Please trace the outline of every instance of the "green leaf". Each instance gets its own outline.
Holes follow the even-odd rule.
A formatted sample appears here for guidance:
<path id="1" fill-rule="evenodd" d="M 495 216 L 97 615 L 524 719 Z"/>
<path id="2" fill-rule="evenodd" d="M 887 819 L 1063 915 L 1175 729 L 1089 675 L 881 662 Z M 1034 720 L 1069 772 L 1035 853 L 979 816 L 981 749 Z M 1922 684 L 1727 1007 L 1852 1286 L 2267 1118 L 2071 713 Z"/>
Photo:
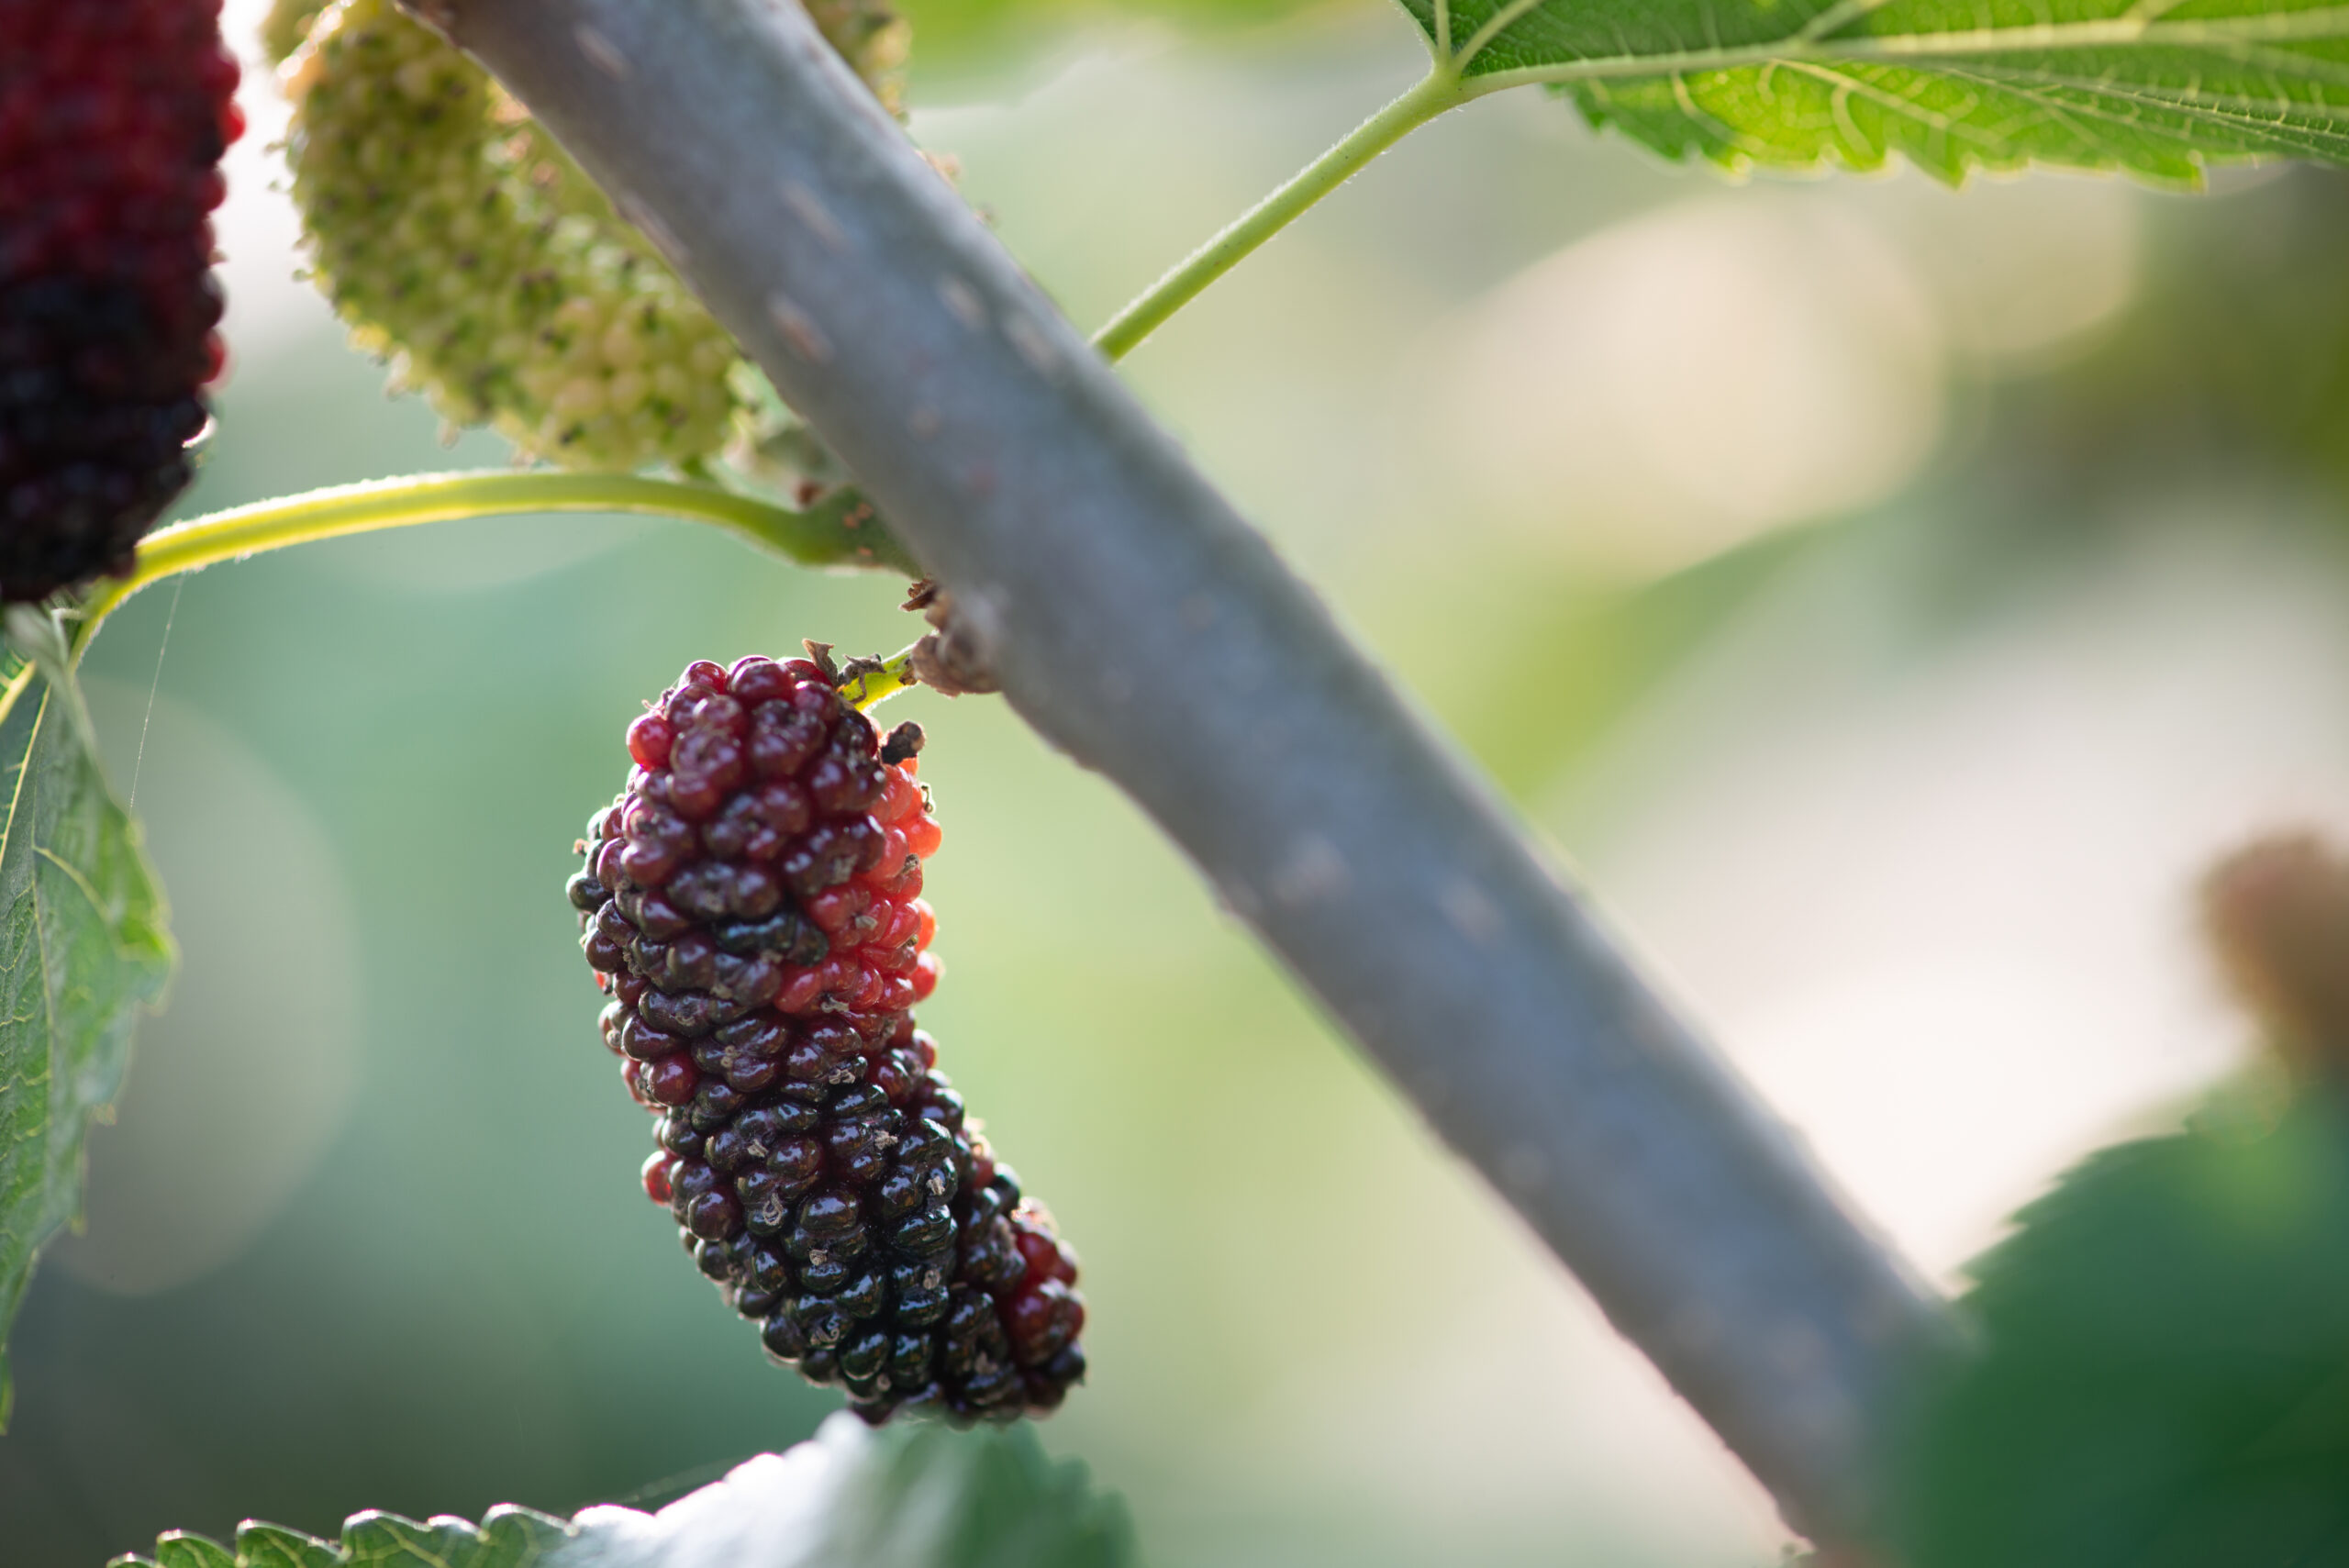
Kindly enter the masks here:
<path id="1" fill-rule="evenodd" d="M 2349 1562 L 2349 1108 L 2320 1091 L 2262 1132 L 2211 1126 L 2099 1151 L 2019 1216 L 2021 1230 L 1982 1260 L 1967 1304 L 1982 1333 L 1983 1354 L 1926 1404 L 1904 1512 L 1905 1562 L 1916 1568 L 2205 1568 L 2221 1563 L 2331 1568 Z"/>
<path id="2" fill-rule="evenodd" d="M 541 1568 L 579 1534 L 572 1525 L 527 1509 L 502 1506 L 489 1511 L 479 1527 L 453 1518 L 437 1518 L 424 1524 L 384 1512 L 364 1512 L 347 1520 L 340 1542 L 328 1542 L 273 1525 L 249 1522 L 239 1529 L 234 1551 L 184 1531 L 161 1537 L 153 1559 L 129 1555 L 115 1559 L 108 1568 Z"/>
<path id="3" fill-rule="evenodd" d="M 234 1553 L 205 1538 L 182 1532 L 173 1532 L 160 1539 L 155 1558 L 150 1561 L 160 1568 L 234 1568 Z M 125 1559 L 124 1561 L 148 1562 L 143 1559 Z"/>
<path id="4" fill-rule="evenodd" d="M 1030 1429 L 958 1433 L 934 1427 L 902 1427 L 878 1434 L 845 1413 L 828 1421 L 816 1438 L 782 1454 L 762 1455 L 653 1514 L 611 1506 L 588 1508 L 568 1523 L 512 1507 L 493 1509 L 478 1529 L 452 1518 L 423 1523 L 371 1512 L 348 1520 L 339 1544 L 251 1523 L 240 1529 L 234 1551 L 182 1532 L 161 1538 L 155 1557 L 115 1560 L 144 1568 L 700 1568 L 714 1563 L 731 1568 L 1124 1568 L 1134 1556 L 1123 1505 L 1092 1490 L 1082 1465 L 1049 1462 Z"/>
<path id="5" fill-rule="evenodd" d="M 248 1523 L 238 1531 L 235 1558 L 240 1568 L 330 1568 L 350 1559 L 333 1545 L 281 1527 L 261 1523 Z"/>
<path id="6" fill-rule="evenodd" d="M 115 801 L 88 747 L 86 724 L 69 674 L 62 695 L 29 667 L 16 665 L 0 697 L 0 756 L 7 757 L 6 818 L 0 818 L 0 1334 L 14 1318 L 40 1246 L 79 1213 L 86 1124 L 109 1111 L 124 1080 L 134 1018 L 159 999 L 173 962 L 161 891 L 142 853 L 138 826 Z"/>
<path id="7" fill-rule="evenodd" d="M 2208 163 L 2267 156 L 2349 161 L 2349 6 L 2324 0 L 1400 0 L 1442 58 L 1449 52 L 1475 91 L 1542 82 L 1571 96 L 1595 126 L 1611 127 L 1674 160 L 1701 158 L 1731 169 L 1878 168 L 1894 152 L 1953 182 L 1973 167 L 2009 169 L 2030 162 L 2129 172 L 2162 183 L 2195 184 Z"/>

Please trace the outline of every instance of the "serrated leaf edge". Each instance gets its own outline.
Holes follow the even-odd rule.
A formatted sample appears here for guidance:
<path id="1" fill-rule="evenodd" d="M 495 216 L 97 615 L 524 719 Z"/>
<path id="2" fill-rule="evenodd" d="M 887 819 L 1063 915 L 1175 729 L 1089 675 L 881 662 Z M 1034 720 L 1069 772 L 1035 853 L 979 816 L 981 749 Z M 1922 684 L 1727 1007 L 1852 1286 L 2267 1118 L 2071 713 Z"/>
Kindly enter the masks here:
<path id="1" fill-rule="evenodd" d="M 1875 88 L 1861 73 L 1872 68 L 1916 70 L 2030 97 L 2084 92 L 2201 118 L 2243 144 L 2215 149 L 2131 121 L 2125 129 L 2174 146 L 2054 160 L 1990 143 L 1952 151 L 1938 160 L 1902 153 L 1938 178 L 1954 181 L 1971 168 L 2004 172 L 2038 163 L 2127 172 L 2155 184 L 2195 188 L 2210 163 L 2309 155 L 2349 162 L 2349 102 L 2295 99 L 2288 118 L 2277 119 L 2272 103 L 2117 81 L 2108 72 L 2070 74 L 2052 67 L 2019 73 L 2014 57 L 2060 55 L 2124 47 L 2223 51 L 2241 62 L 2349 88 L 2349 64 L 2283 50 L 2299 43 L 2349 41 L 2349 6 L 2332 5 L 2211 18 L 2171 18 L 2177 0 L 2138 6 L 2117 17 L 1905 33 L 1845 35 L 1886 0 L 1841 0 L 1776 38 L 1742 44 L 1645 54 L 1598 55 L 1517 67 L 1492 58 L 1510 29 L 1554 0 L 1514 0 L 1499 8 L 1454 50 L 1451 0 L 1433 0 L 1425 12 L 1406 1 L 1403 8 L 1431 44 L 1437 75 L 1454 80 L 1462 101 L 1520 86 L 1542 84 L 1573 96 L 1594 128 L 1614 128 L 1653 148 L 1609 108 L 1609 83 L 1665 83 L 1692 123 L 1711 119 L 1697 106 L 1690 83 L 1740 72 L 1784 69 L 1819 77 L 1836 95 L 1882 99 L 1876 106 L 1938 130 L 1913 103 Z M 1807 159 L 1787 157 L 1717 121 L 1718 146 L 1680 148 L 1682 160 L 1703 159 L 1736 174 L 1760 165 L 1792 170 L 1839 165 L 1860 172 L 1882 167 L 1894 150 L 1864 135 L 1838 139 Z M 2096 106 L 2057 101 L 2046 112 L 2092 123 L 2110 117 Z"/>
<path id="2" fill-rule="evenodd" d="M 532 1568 L 560 1545 L 580 1537 L 581 1527 L 533 1509 L 508 1504 L 488 1509 L 478 1526 L 457 1516 L 436 1516 L 421 1521 L 384 1510 L 367 1510 L 348 1518 L 337 1540 L 324 1540 L 282 1526 L 250 1519 L 237 1529 L 234 1549 L 195 1532 L 174 1530 L 158 1538 L 155 1556 L 126 1553 L 109 1561 L 106 1568 L 346 1568 L 374 1563 L 388 1568 Z"/>

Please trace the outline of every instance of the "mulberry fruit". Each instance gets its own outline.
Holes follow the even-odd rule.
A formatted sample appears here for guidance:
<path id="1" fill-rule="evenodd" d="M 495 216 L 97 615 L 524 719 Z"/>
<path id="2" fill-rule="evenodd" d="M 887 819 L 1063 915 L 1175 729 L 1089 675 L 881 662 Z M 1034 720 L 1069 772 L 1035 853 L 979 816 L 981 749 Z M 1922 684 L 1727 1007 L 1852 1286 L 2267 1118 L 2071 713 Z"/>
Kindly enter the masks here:
<path id="1" fill-rule="evenodd" d="M 453 425 L 492 424 L 526 451 L 569 467 L 626 471 L 661 462 L 684 465 L 718 451 L 729 433 L 735 403 L 729 374 L 738 357 L 729 339 L 637 234 L 473 61 L 385 0 L 341 0 L 320 16 L 281 72 L 296 105 L 286 149 L 317 280 L 365 350 L 393 358 L 395 382 L 421 389 Z"/>
<path id="2" fill-rule="evenodd" d="M 239 69 L 219 43 L 217 4 L 206 0 L 113 0 L 109 5 L 0 3 L 0 598 L 32 601 L 104 573 L 128 571 L 139 539 L 192 476 L 185 447 L 206 423 L 201 391 L 219 372 L 221 298 L 210 272 L 213 239 L 207 215 L 226 194 L 217 161 L 243 127 L 232 97 Z"/>
<path id="3" fill-rule="evenodd" d="M 310 36 L 310 25 L 327 6 L 327 0 L 270 0 L 270 13 L 261 20 L 261 51 L 273 66 L 284 66 L 287 56 L 301 49 L 301 40 Z"/>
<path id="4" fill-rule="evenodd" d="M 258 34 L 265 55 L 272 66 L 280 65 L 299 48 L 318 15 L 326 8 L 328 0 L 273 0 Z"/>
<path id="5" fill-rule="evenodd" d="M 572 468 L 626 472 L 658 463 L 686 468 L 717 457 L 727 445 L 756 379 L 728 336 L 644 238 L 479 65 L 386 0 L 340 0 L 317 14 L 314 0 L 279 0 L 263 31 L 268 49 L 292 49 L 280 71 L 295 106 L 286 150 L 317 279 L 362 349 L 392 360 L 395 384 L 421 390 L 453 426 L 491 425 L 525 452 Z M 832 0 L 822 7 L 827 34 L 888 100 L 903 52 L 904 26 L 866 0 Z"/>
<path id="6" fill-rule="evenodd" d="M 881 0 L 806 0 L 807 7 L 818 30 L 867 84 L 891 114 L 902 116 L 902 75 L 910 39 L 910 26 Z"/>
<path id="7" fill-rule="evenodd" d="M 937 984 L 933 916 L 920 895 L 923 863 L 941 839 L 917 776 L 919 730 L 902 725 L 884 740 L 816 662 L 748 658 L 729 669 L 697 662 L 627 732 L 635 766 L 624 795 L 592 817 L 570 889 L 587 960 L 609 996 L 601 1029 L 632 1096 L 659 1118 L 643 1188 L 671 1211 L 698 1267 L 760 1330 L 767 1352 L 818 1383 L 844 1385 L 853 1407 L 874 1422 L 903 1407 L 970 1422 L 1052 1410 L 1085 1371 L 1075 1259 L 971 1121 L 910 1011 Z"/>

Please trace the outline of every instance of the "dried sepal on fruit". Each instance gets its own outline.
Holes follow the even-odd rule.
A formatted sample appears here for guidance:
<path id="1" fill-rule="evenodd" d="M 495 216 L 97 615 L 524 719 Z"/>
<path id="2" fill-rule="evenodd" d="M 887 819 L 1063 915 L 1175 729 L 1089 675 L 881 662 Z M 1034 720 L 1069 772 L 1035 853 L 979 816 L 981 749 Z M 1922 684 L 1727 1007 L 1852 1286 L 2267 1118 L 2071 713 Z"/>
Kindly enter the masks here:
<path id="1" fill-rule="evenodd" d="M 1050 1411 L 1085 1371 L 1075 1259 L 972 1123 L 910 1011 L 937 984 L 933 915 L 921 897 L 922 864 L 941 839 L 918 774 L 918 727 L 901 725 L 885 738 L 842 699 L 822 663 L 750 658 L 729 669 L 699 662 L 629 728 L 629 789 L 591 818 L 569 895 L 581 917 L 583 951 L 610 996 L 601 1027 L 631 1095 L 659 1117 L 656 1152 L 640 1173 L 648 1196 L 670 1207 L 699 1267 L 760 1329 L 767 1351 L 817 1383 L 844 1385 L 854 1408 L 876 1421 L 903 1407 L 968 1421 Z"/>
<path id="2" fill-rule="evenodd" d="M 239 68 L 221 45 L 216 0 L 110 0 L 106 5 L 0 3 L 0 598 L 27 602 L 130 565 L 138 540 L 190 480 L 186 446 L 206 421 L 201 392 L 221 371 L 221 297 L 211 274 L 213 235 L 207 214 L 224 199 L 219 157 L 244 128 L 233 97 Z"/>

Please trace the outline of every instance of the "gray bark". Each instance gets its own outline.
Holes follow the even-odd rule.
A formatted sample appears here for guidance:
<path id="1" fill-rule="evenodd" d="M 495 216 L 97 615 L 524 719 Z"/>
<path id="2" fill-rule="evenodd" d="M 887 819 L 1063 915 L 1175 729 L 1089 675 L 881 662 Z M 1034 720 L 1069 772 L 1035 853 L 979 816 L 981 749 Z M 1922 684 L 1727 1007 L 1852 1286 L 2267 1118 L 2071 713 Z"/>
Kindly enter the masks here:
<path id="1" fill-rule="evenodd" d="M 935 172 L 788 0 L 429 0 L 431 17 L 498 75 L 638 222 L 852 471 L 912 552 L 952 591 L 963 646 L 994 669 L 1010 703 L 1048 740 L 1130 793 L 1428 1118 L 1543 1236 L 1605 1309 L 1768 1486 L 1797 1529 L 1835 1541 L 1873 1535 L 1890 1414 L 1916 1363 L 1952 1342 L 1944 1308 L 1835 1196 L 1794 1140 L 1641 973 L 1574 886 L 1197 470 Z"/>

